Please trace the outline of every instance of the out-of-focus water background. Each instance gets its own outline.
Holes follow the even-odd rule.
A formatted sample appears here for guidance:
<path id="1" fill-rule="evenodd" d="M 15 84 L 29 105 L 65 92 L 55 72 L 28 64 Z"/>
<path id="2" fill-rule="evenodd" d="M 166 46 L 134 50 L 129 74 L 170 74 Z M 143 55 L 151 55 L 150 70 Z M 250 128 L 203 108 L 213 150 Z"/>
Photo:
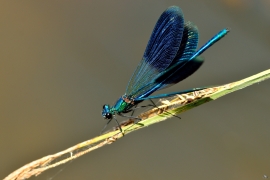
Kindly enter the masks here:
<path id="1" fill-rule="evenodd" d="M 98 135 L 106 122 L 100 115 L 103 103 L 113 104 L 124 92 L 127 83 L 143 54 L 154 25 L 162 12 L 171 5 L 177 5 L 183 10 L 186 20 L 192 21 L 198 26 L 200 34 L 200 46 L 223 28 L 228 27 L 232 30 L 227 36 L 204 53 L 205 63 L 199 70 L 186 80 L 161 92 L 170 92 L 209 85 L 218 85 L 236 81 L 270 68 L 270 0 L 264 0 L 191 0 L 107 1 L 1 1 L 0 6 L 0 116 L 1 123 L 0 130 L 1 151 L 0 156 L 0 178 L 3 178 L 16 169 L 34 160 L 57 152 Z M 264 175 L 270 176 L 270 99 L 269 95 L 270 81 L 265 81 L 206 104 L 182 114 L 180 120 L 176 118 L 144 129 L 131 134 L 113 144 L 90 153 L 66 165 L 48 171 L 34 179 L 55 179 L 59 180 L 88 179 L 149 179 L 199 179 L 203 180 L 216 179 L 222 180 L 247 179 L 263 179 Z"/>

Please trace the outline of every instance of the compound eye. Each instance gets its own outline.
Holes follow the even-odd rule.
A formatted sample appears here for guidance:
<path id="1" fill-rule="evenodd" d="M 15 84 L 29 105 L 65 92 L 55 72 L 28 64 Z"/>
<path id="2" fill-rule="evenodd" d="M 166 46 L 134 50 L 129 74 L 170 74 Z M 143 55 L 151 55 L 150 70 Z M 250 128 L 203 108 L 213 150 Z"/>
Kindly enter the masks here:
<path id="1" fill-rule="evenodd" d="M 110 113 L 106 113 L 105 118 L 106 119 L 112 119 L 112 114 Z"/>
<path id="2" fill-rule="evenodd" d="M 107 119 L 112 119 L 112 114 L 111 113 L 107 113 L 106 116 Z"/>
<path id="3" fill-rule="evenodd" d="M 112 119 L 112 115 L 113 117 L 112 113 L 102 113 L 103 118 L 106 119 Z"/>

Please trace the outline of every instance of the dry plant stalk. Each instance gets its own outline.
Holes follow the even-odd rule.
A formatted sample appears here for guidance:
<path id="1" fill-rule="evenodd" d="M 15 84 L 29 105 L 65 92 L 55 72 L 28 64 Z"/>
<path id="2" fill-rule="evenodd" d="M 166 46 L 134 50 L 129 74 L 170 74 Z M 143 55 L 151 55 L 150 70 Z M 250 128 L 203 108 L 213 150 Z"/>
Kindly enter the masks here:
<path id="1" fill-rule="evenodd" d="M 123 133 L 120 132 L 118 127 L 116 127 L 111 131 L 107 133 L 84 142 L 78 144 L 65 150 L 55 154 L 46 156 L 42 158 L 25 165 L 7 176 L 4 180 L 20 180 L 29 178 L 32 176 L 36 176 L 44 171 L 75 159 L 85 154 L 101 147 L 105 145 L 110 144 L 130 133 L 141 128 L 151 125 L 155 123 L 163 121 L 175 115 L 202 104 L 218 98 L 235 91 L 239 90 L 248 86 L 262 81 L 270 78 L 270 70 L 267 70 L 252 76 L 239 81 L 222 86 L 215 87 L 202 90 L 190 93 L 174 96 L 174 98 L 169 98 L 165 100 L 161 100 L 161 105 L 137 116 L 143 120 L 138 123 L 134 124 L 134 120 L 128 120 L 122 123 L 121 122 L 121 126 Z"/>
<path id="2" fill-rule="evenodd" d="M 77 158 L 85 154 L 101 147 L 105 145 L 110 144 L 132 131 L 139 128 L 142 128 L 142 126 L 136 126 L 132 129 L 130 129 L 134 124 L 134 120 L 128 120 L 121 123 L 121 126 L 124 132 L 124 135 L 120 132 L 118 127 L 116 127 L 111 131 L 105 134 L 87 141 L 78 144 L 74 146 L 62 151 L 52 155 L 49 155 L 25 165 L 12 173 L 3 180 L 20 180 L 29 178 L 32 176 L 37 176 L 42 173 L 42 172 L 68 162 Z M 223 86 L 220 87 L 210 88 L 190 93 L 179 95 L 174 96 L 174 99 L 170 100 L 161 100 L 162 105 L 159 106 L 139 115 L 139 117 L 143 120 L 138 123 L 141 124 L 146 119 L 166 113 L 170 110 L 175 108 L 195 101 L 213 93 Z M 61 159 L 62 157 L 68 155 L 68 157 Z"/>

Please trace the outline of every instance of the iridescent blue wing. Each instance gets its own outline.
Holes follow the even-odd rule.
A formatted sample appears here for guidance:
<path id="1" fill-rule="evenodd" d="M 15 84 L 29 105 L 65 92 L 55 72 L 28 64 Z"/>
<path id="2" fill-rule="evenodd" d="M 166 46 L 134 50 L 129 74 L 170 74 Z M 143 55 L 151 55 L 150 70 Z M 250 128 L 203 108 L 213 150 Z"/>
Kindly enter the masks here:
<path id="1" fill-rule="evenodd" d="M 190 57 L 196 52 L 197 46 L 199 39 L 199 35 L 197 26 L 191 22 L 190 23 L 189 21 L 184 24 L 184 30 L 182 39 L 179 50 L 178 51 L 176 56 L 170 66 L 173 66 L 174 64 L 178 64 L 182 62 L 186 62 L 190 60 Z"/>
<path id="2" fill-rule="evenodd" d="M 188 22 L 184 24 L 184 29 L 181 43 L 175 57 L 174 58 L 169 66 L 160 73 L 146 84 L 142 86 L 139 92 L 144 92 L 137 95 L 139 96 L 134 97 L 136 101 L 137 100 L 144 98 L 148 96 L 154 92 L 158 90 L 169 86 L 179 82 L 180 81 L 184 79 L 193 73 L 199 68 L 203 61 L 201 58 L 196 58 L 190 59 L 192 56 L 196 51 L 197 46 L 198 42 L 198 31 L 197 27 L 193 24 L 189 22 Z M 145 92 L 144 89 L 148 89 Z"/>
<path id="3" fill-rule="evenodd" d="M 149 82 L 153 82 L 165 69 L 169 67 L 177 54 L 179 49 L 183 33 L 184 25 L 184 21 L 182 12 L 180 8 L 173 5 L 163 12 L 156 24 L 149 41 L 142 59 L 130 80 L 127 87 L 126 92 L 128 96 L 136 97 L 148 92 L 153 88 L 154 84 L 149 86 Z"/>
<path id="4" fill-rule="evenodd" d="M 199 37 L 198 36 L 198 31 L 197 26 L 190 22 L 186 22 L 188 23 L 185 23 L 184 31 L 180 47 L 178 51 L 176 56 L 169 67 L 158 77 L 155 79 L 154 83 L 156 84 L 160 84 L 158 90 L 162 89 L 175 84 L 183 80 L 192 74 L 199 69 L 199 67 L 203 64 L 204 60 L 203 58 L 198 56 L 192 59 L 191 59 L 194 54 L 195 54 L 197 47 Z"/>
<path id="5" fill-rule="evenodd" d="M 191 23 L 186 23 L 182 41 L 179 49 L 176 56 L 169 67 L 166 69 L 150 82 L 140 89 L 151 87 L 146 93 L 142 93 L 138 96 L 134 98 L 135 103 L 148 99 L 158 98 L 170 96 L 187 92 L 191 92 L 195 91 L 199 89 L 205 89 L 203 88 L 198 88 L 166 94 L 163 94 L 149 97 L 150 94 L 156 91 L 174 84 L 184 79 L 189 76 L 197 70 L 203 63 L 204 59 L 199 56 L 201 54 L 210 47 L 226 35 L 229 31 L 229 29 L 224 29 L 219 32 L 214 36 L 205 44 L 197 51 L 195 51 L 197 46 L 198 38 L 198 34 L 196 26 Z M 139 92 L 143 92 L 142 90 Z"/>
<path id="6" fill-rule="evenodd" d="M 191 23 L 186 23 L 185 26 L 184 34 L 182 39 L 181 46 L 175 58 L 171 64 L 165 71 L 163 71 L 165 72 L 155 79 L 153 84 L 156 84 L 156 87 L 152 89 L 155 90 L 159 90 L 163 88 L 165 88 L 171 85 L 175 84 L 191 75 L 192 74 L 203 64 L 204 60 L 203 58 L 199 56 L 201 54 L 207 49 L 210 47 L 226 35 L 229 31 L 229 29 L 224 29 L 219 32 L 214 36 L 205 44 L 197 51 L 196 51 L 198 39 L 198 34 L 197 27 Z M 184 48 L 181 48 L 183 44 Z"/>
<path id="7" fill-rule="evenodd" d="M 159 77 L 155 79 L 153 84 L 157 84 L 155 89 L 158 90 L 162 89 L 179 82 L 186 78 L 195 72 L 203 63 L 204 59 L 202 57 L 198 56 L 203 53 L 203 52 L 214 44 L 226 35 L 229 31 L 229 29 L 224 29 L 219 32 L 214 36 L 197 51 L 195 51 L 197 46 L 198 38 L 198 34 L 196 26 L 191 23 L 187 23 L 185 27 L 185 29 L 181 44 L 182 47 L 182 44 L 186 46 L 185 48 L 180 47 L 180 48 L 175 59 L 174 59 L 172 63 Z M 186 43 L 185 42 L 186 37 L 188 37 Z M 183 53 L 182 54 L 182 49 L 184 49 Z M 186 34 L 187 31 L 188 36 Z"/>

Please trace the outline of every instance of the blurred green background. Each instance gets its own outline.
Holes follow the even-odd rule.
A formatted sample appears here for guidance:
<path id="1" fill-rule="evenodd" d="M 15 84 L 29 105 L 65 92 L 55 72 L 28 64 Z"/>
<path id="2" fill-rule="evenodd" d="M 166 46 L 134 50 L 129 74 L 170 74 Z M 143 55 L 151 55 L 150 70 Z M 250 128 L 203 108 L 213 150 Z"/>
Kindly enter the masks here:
<path id="1" fill-rule="evenodd" d="M 172 0 L 102 1 L 52 1 L 0 1 L 0 8 L 0 118 L 1 122 L 0 131 L 1 150 L 0 157 L 0 178 L 3 178 L 16 169 L 34 160 L 57 152 L 98 135 L 106 122 L 101 116 L 102 105 L 106 103 L 113 104 L 124 92 L 128 81 L 142 56 L 153 28 L 160 15 L 168 6 L 176 5 L 182 8 L 186 20 L 194 22 L 199 27 L 200 37 L 200 46 L 220 30 L 228 26 L 232 32 L 202 55 L 207 59 L 203 66 L 192 76 L 180 83 L 161 92 L 170 92 L 209 85 L 220 85 L 238 80 L 270 68 L 270 0 L 264 0 L 186 0 L 176 1 Z M 66 165 L 55 168 L 33 179 L 128 179 L 132 180 L 143 179 L 199 179 L 203 180 L 216 179 L 222 180 L 243 179 L 263 179 L 263 175 L 270 175 L 270 129 L 269 110 L 270 100 L 269 93 L 270 81 L 265 81 L 181 114 L 181 120 L 174 118 L 131 134 L 115 143 L 88 154 Z"/>

